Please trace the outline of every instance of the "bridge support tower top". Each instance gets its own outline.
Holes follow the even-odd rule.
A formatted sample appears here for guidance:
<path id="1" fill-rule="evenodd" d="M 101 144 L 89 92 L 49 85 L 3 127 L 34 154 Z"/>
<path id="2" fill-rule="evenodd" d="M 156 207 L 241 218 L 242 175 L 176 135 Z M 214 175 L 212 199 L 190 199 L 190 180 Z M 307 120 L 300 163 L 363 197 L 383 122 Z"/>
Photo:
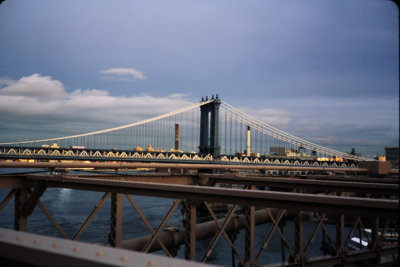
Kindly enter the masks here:
<path id="1" fill-rule="evenodd" d="M 215 157 L 220 155 L 219 136 L 219 109 L 221 102 L 217 94 L 215 99 L 213 95 L 211 99 L 213 101 L 205 105 L 201 106 L 200 129 L 200 139 L 199 154 L 211 154 Z M 206 96 L 206 102 L 208 99 Z M 204 98 L 201 100 L 204 101 Z"/>

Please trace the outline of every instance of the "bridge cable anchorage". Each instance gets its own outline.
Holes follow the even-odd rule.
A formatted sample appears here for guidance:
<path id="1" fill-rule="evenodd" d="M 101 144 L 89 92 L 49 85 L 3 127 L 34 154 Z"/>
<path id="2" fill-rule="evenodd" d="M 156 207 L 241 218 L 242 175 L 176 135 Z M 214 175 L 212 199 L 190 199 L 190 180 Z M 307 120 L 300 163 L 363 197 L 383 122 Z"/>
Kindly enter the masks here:
<path id="1" fill-rule="evenodd" d="M 341 157 L 346 159 L 371 161 L 372 159 L 346 153 L 318 145 L 280 130 L 261 121 L 257 119 L 230 105 L 226 102 L 222 101 L 221 105 L 221 109 L 234 119 L 239 122 L 252 127 L 252 128 L 279 140 L 292 144 L 296 146 L 302 146 L 307 149 L 329 155 L 333 155 Z"/>
<path id="2" fill-rule="evenodd" d="M 8 142 L 0 143 L 0 145 L 11 145 L 24 144 L 44 142 L 57 141 L 70 139 L 83 137 L 101 134 L 108 133 L 124 129 L 149 123 L 169 117 L 179 114 L 198 107 L 205 105 L 214 101 L 215 100 L 207 100 L 190 105 L 177 110 L 147 119 L 137 122 L 117 127 L 110 128 L 98 131 L 62 137 L 43 139 L 24 141 L 12 142 Z"/>

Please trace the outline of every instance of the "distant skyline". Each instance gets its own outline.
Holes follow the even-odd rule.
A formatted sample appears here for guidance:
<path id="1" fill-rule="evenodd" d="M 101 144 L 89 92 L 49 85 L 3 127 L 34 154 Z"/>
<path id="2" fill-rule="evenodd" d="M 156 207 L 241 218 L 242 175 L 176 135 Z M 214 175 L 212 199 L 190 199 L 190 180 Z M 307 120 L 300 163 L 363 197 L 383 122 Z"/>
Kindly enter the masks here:
<path id="1" fill-rule="evenodd" d="M 52 137 L 98 130 L 133 122 L 167 112 L 201 100 L 202 96 L 218 93 L 222 100 L 279 129 L 318 144 L 347 152 L 352 148 L 366 156 L 384 153 L 384 146 L 399 146 L 399 19 L 398 8 L 393 2 L 384 0 L 328 0 L 206 1 L 57 1 L 39 0 L 35 1 L 7 0 L 0 4 L 0 142 L 40 136 Z"/>

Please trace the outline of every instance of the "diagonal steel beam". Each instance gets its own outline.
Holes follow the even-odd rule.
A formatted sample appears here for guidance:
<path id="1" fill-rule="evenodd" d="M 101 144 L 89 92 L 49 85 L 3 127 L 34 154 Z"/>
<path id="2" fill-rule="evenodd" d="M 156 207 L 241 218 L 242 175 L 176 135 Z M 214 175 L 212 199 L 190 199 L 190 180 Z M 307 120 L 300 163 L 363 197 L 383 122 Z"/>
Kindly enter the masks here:
<path id="1" fill-rule="evenodd" d="M 45 215 L 55 227 L 61 235 L 63 238 L 68 239 L 70 238 L 68 236 L 61 227 L 56 221 L 55 219 L 45 207 L 39 200 L 37 204 L 42 211 Z"/>
<path id="2" fill-rule="evenodd" d="M 126 194 L 125 196 L 131 204 L 145 224 L 153 236 L 155 235 L 155 231 L 154 230 L 146 218 L 141 210 L 134 201 L 131 196 Z M 158 236 L 156 237 L 159 244 L 166 254 L 170 257 L 172 257 L 172 256 L 169 251 L 161 241 Z"/>
<path id="3" fill-rule="evenodd" d="M 336 246 L 329 234 L 323 222 L 321 225 L 322 228 L 324 233 L 328 239 L 334 251 L 335 249 L 336 251 Z M 321 218 L 317 212 L 316 215 L 319 220 L 321 219 Z"/>
<path id="4" fill-rule="evenodd" d="M 322 217 L 319 218 L 317 226 L 314 229 L 310 237 L 308 242 L 307 243 L 305 250 L 304 248 L 304 252 L 306 255 L 308 251 L 313 243 L 315 239 L 316 235 L 321 227 L 326 216 L 326 213 L 324 213 L 323 212 Z"/>
<path id="5" fill-rule="evenodd" d="M 237 204 L 232 207 L 224 221 L 222 226 L 213 238 L 206 252 L 201 261 L 202 262 L 204 263 L 207 260 L 215 246 L 220 237 L 225 230 L 229 222 L 235 213 L 235 212 L 238 207 L 238 205 Z"/>
<path id="6" fill-rule="evenodd" d="M 259 261 L 263 253 L 266 249 L 274 232 L 277 230 L 279 233 L 283 242 L 288 249 L 291 256 L 293 256 L 293 253 L 291 249 L 289 244 L 285 238 L 279 227 L 279 223 L 285 214 L 286 210 L 280 210 L 276 217 L 277 219 L 274 218 L 269 209 L 269 208 L 264 209 L 266 210 L 273 224 L 272 228 L 265 239 L 256 257 L 256 260 Z"/>
<path id="7" fill-rule="evenodd" d="M 355 231 L 360 221 L 360 217 L 358 215 L 357 217 L 353 222 L 352 227 L 345 242 L 344 246 L 347 247 L 351 239 L 352 238 Z"/>
<path id="8" fill-rule="evenodd" d="M 32 213 L 40 198 L 43 194 L 45 191 L 47 187 L 44 182 L 41 181 L 36 183 L 33 191 L 29 190 L 30 194 L 30 196 L 28 200 L 26 202 L 23 208 L 22 213 L 24 216 L 28 216 Z"/>
<path id="9" fill-rule="evenodd" d="M 160 232 L 164 227 L 166 223 L 172 215 L 175 210 L 178 206 L 181 201 L 181 199 L 177 200 L 175 200 L 173 204 L 162 221 L 160 225 L 159 225 L 151 239 L 148 242 L 145 246 L 143 252 L 147 253 L 153 244 L 156 239 L 156 238 Z"/>
<path id="10" fill-rule="evenodd" d="M 219 229 L 215 221 L 209 221 L 197 224 L 196 225 L 194 221 L 195 228 L 195 232 L 196 240 L 201 240 L 213 237 L 217 233 Z M 193 231 L 188 231 L 183 228 L 179 228 L 177 234 L 173 238 L 169 232 L 161 232 L 158 237 L 163 240 L 163 242 L 167 247 L 171 247 L 182 244 L 186 243 L 187 234 Z M 238 214 L 233 217 L 224 231 L 228 233 L 238 232 L 245 227 L 245 216 L 242 214 Z M 151 235 L 124 241 L 122 246 L 125 248 L 142 251 L 144 246 L 151 237 Z M 260 225 L 271 221 L 264 209 L 256 211 L 256 225 Z M 155 246 L 159 243 L 154 243 L 152 247 L 148 252 L 151 252 L 162 249 L 158 246 Z M 221 218 L 223 219 L 218 219 L 219 224 L 222 225 L 226 218 Z M 278 211 L 272 210 L 273 215 L 278 213 Z"/>
<path id="11" fill-rule="evenodd" d="M 83 224 L 81 225 L 80 229 L 76 232 L 72 238 L 72 240 L 77 240 L 90 223 L 109 197 L 112 194 L 108 192 L 103 195 L 103 196 L 98 202 Z"/>
<path id="12" fill-rule="evenodd" d="M 17 191 L 16 189 L 12 189 L 3 200 L 0 204 L 0 211 L 2 211 L 7 205 L 12 198 L 16 195 Z"/>
<path id="13" fill-rule="evenodd" d="M 229 236 L 224 229 L 223 234 L 224 236 L 234 252 L 237 256 L 240 262 L 240 264 L 243 264 L 244 262 L 242 258 L 241 258 L 239 253 L 231 240 Z M 208 203 L 208 202 L 205 201 L 203 202 L 207 209 L 210 213 L 212 217 L 216 223 L 220 231 L 221 229 L 222 231 L 222 227 L 219 222 L 218 219 L 215 214 L 212 210 L 212 209 Z"/>

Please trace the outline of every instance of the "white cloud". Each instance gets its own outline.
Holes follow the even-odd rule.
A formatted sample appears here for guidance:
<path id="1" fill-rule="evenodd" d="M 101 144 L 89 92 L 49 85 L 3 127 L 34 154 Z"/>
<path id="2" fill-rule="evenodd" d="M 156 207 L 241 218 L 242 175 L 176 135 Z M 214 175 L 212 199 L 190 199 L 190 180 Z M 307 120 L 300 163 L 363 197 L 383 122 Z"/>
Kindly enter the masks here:
<path id="1" fill-rule="evenodd" d="M 1 89 L 1 95 L 16 96 L 21 96 L 36 97 L 48 99 L 52 99 L 62 97 L 65 95 L 63 84 L 59 80 L 54 80 L 49 76 L 42 76 L 36 73 L 30 76 L 24 77 L 17 81 L 13 81 L 9 79 L 3 79 L 3 84 L 7 85 Z"/>
<path id="2" fill-rule="evenodd" d="M 5 132 L 9 133 L 16 129 L 24 130 L 27 135 L 31 131 L 56 131 L 75 133 L 104 129 L 113 126 L 118 126 L 138 121 L 168 112 L 192 104 L 192 102 L 185 100 L 183 94 L 173 94 L 163 97 L 154 97 L 149 95 L 119 96 L 111 96 L 106 90 L 92 89 L 78 89 L 72 92 L 67 92 L 61 82 L 50 77 L 34 74 L 16 81 L 12 81 L 8 86 L 0 87 L 0 124 L 3 131 L 0 134 L 0 140 L 5 138 Z M 20 136 L 6 136 L 9 140 Z"/>
<path id="3" fill-rule="evenodd" d="M 146 78 L 142 71 L 140 71 L 134 68 L 111 68 L 109 69 L 100 71 L 100 74 L 102 74 L 101 79 L 107 80 L 120 81 L 129 81 L 142 80 L 146 79 Z"/>

